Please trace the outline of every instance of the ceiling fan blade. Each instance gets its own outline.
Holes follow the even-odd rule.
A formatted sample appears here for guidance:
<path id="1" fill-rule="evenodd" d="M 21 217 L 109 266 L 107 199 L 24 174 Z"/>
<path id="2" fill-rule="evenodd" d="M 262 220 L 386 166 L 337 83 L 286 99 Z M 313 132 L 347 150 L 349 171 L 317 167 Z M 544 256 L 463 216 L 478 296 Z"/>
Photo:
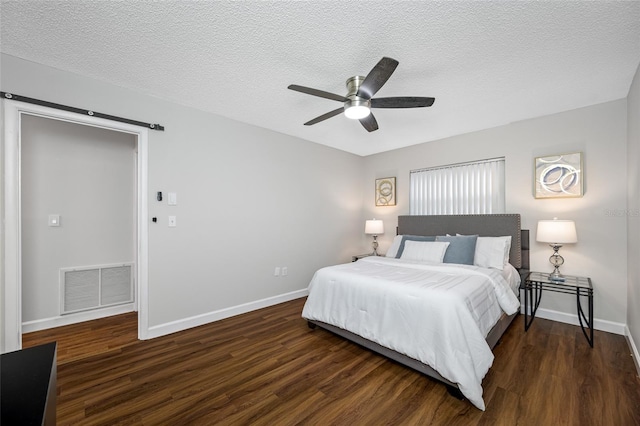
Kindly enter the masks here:
<path id="1" fill-rule="evenodd" d="M 377 98 L 371 99 L 371 108 L 406 108 L 429 107 L 433 105 L 435 98 L 429 97 L 389 97 L 385 98 Z"/>
<path id="2" fill-rule="evenodd" d="M 371 99 L 375 94 L 386 82 L 395 70 L 399 63 L 399 62 L 391 58 L 383 57 L 369 73 L 361 84 L 357 93 L 357 96 L 367 99 Z"/>
<path id="3" fill-rule="evenodd" d="M 344 102 L 349 100 L 343 96 L 320 90 L 306 87 L 297 85 L 288 85 L 288 89 L 324 98 L 337 101 Z"/>
<path id="4" fill-rule="evenodd" d="M 337 109 L 324 114 L 309 121 L 305 123 L 303 124 L 307 126 L 313 125 L 330 118 L 335 116 L 338 115 L 344 111 L 344 107 L 341 107 Z"/>
<path id="5" fill-rule="evenodd" d="M 362 125 L 368 132 L 372 132 L 373 131 L 378 130 L 378 125 L 377 121 L 371 112 L 367 117 L 360 119 L 359 120 Z"/>

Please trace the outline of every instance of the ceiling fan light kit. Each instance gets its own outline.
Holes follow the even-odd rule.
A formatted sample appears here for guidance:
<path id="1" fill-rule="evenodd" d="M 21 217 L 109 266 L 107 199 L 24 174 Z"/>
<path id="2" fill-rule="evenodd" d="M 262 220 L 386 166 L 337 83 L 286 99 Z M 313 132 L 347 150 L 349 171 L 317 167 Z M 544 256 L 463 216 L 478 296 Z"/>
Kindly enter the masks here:
<path id="1" fill-rule="evenodd" d="M 370 100 L 358 96 L 357 94 L 360 87 L 365 78 L 361 76 L 354 76 L 347 80 L 346 84 L 348 91 L 346 98 L 348 99 L 344 104 L 344 113 L 347 118 L 354 119 L 361 119 L 367 117 L 370 113 L 371 104 Z"/>
<path id="2" fill-rule="evenodd" d="M 349 78 L 346 82 L 348 92 L 346 96 L 342 96 L 320 90 L 297 85 L 291 85 L 287 87 L 291 90 L 345 103 L 343 107 L 326 113 L 307 122 L 303 125 L 313 125 L 344 112 L 347 118 L 359 120 L 363 127 L 370 132 L 378 129 L 377 121 L 371 112 L 371 108 L 407 108 L 430 107 L 436 99 L 428 97 L 404 97 L 372 98 L 386 82 L 399 64 L 396 60 L 384 56 L 369 73 L 366 77 L 356 76 Z"/>
<path id="3" fill-rule="evenodd" d="M 370 109 L 369 105 L 365 104 L 359 104 L 363 101 L 356 100 L 345 103 L 344 112 L 345 116 L 350 119 L 361 119 L 367 117 L 370 113 Z"/>

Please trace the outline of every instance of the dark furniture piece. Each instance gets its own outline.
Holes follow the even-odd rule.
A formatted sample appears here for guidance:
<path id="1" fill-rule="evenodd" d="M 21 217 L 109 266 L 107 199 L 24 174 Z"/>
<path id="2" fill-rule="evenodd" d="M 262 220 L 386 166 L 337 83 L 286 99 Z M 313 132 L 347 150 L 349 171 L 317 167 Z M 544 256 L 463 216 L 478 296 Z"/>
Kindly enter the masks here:
<path id="1" fill-rule="evenodd" d="M 0 355 L 0 422 L 3 426 L 56 425 L 56 352 L 57 344 L 54 342 Z"/>
<path id="2" fill-rule="evenodd" d="M 585 337 L 592 348 L 594 343 L 593 338 L 594 331 L 593 326 L 593 290 L 591 279 L 587 277 L 572 276 L 566 275 L 563 277 L 564 281 L 555 280 L 550 278 L 550 273 L 530 272 L 521 285 L 521 290 L 524 290 L 524 299 L 525 331 L 528 330 L 535 317 L 544 290 L 549 291 L 568 294 L 575 294 L 577 302 L 577 312 L 579 323 Z M 582 306 L 582 298 L 587 298 L 587 307 L 588 311 L 586 316 Z"/>
<path id="3" fill-rule="evenodd" d="M 519 270 L 521 277 L 528 273 L 529 263 L 529 230 L 521 230 L 521 219 L 519 214 L 494 214 L 490 215 L 447 215 L 425 216 L 398 216 L 397 235 L 422 235 L 427 236 L 452 234 L 463 234 L 485 236 L 504 236 L 511 235 L 512 241 L 509 259 L 511 264 Z M 320 321 L 309 320 L 309 327 L 314 328 L 318 326 L 332 332 L 369 349 L 446 384 L 450 394 L 462 399 L 462 395 L 457 385 L 446 379 L 430 366 L 410 357 L 385 347 L 346 330 Z M 503 314 L 501 318 L 488 334 L 486 340 L 492 350 L 518 313 L 511 315 Z"/>
<path id="4" fill-rule="evenodd" d="M 367 253 L 365 254 L 361 254 L 352 256 L 352 262 L 355 262 L 360 259 L 374 255 L 371 253 Z"/>

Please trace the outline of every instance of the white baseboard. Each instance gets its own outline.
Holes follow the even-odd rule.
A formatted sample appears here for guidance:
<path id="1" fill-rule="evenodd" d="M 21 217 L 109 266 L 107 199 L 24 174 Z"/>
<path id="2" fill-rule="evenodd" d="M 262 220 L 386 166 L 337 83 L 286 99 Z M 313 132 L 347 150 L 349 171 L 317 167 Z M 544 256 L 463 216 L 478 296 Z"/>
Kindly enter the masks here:
<path id="1" fill-rule="evenodd" d="M 308 290 L 304 289 L 244 304 L 211 312 L 163 324 L 150 327 L 147 334 L 147 338 L 150 339 L 181 331 L 245 313 L 308 296 Z"/>
<path id="2" fill-rule="evenodd" d="M 579 326 L 579 321 L 577 315 L 547 309 L 539 308 L 536 313 L 536 317 Z M 620 335 L 625 335 L 626 324 L 618 323 L 594 318 L 594 329 Z"/>
<path id="3" fill-rule="evenodd" d="M 638 376 L 640 377 L 640 354 L 629 329 L 628 327 L 629 326 L 625 327 L 625 335 L 632 352 L 632 354 L 631 354 L 635 364 Z"/>
<path id="4" fill-rule="evenodd" d="M 25 322 L 22 323 L 22 333 L 26 333 L 48 329 L 98 319 L 106 317 L 135 311 L 135 304 L 131 303 L 132 304 L 127 304 L 103 308 L 95 310 L 73 313 L 60 316 Z"/>

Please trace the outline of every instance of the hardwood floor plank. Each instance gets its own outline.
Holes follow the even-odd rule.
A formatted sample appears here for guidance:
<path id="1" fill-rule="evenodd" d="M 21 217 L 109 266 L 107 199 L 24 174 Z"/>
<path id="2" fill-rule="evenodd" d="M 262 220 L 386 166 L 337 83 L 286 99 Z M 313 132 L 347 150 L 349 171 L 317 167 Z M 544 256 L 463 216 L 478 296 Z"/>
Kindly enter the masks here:
<path id="1" fill-rule="evenodd" d="M 137 313 L 133 312 L 112 317 L 96 320 L 30 333 L 24 333 L 23 338 L 23 347 L 31 347 L 55 340 L 58 341 L 57 359 L 60 364 L 100 353 L 106 353 L 113 349 L 120 348 L 137 342 Z M 86 348 L 89 343 L 91 348 Z M 65 331 L 60 333 L 61 328 Z"/>
<path id="2" fill-rule="evenodd" d="M 470 404 L 464 401 L 459 401 L 449 395 L 445 387 L 430 379 L 427 381 L 421 382 L 416 382 L 417 388 L 417 392 L 414 403 L 414 409 L 406 419 L 406 424 L 417 425 L 425 424 L 427 425 L 446 424 L 447 419 L 451 414 L 455 415 L 463 404 Z M 459 407 L 455 408 L 449 413 L 443 413 L 442 411 L 447 410 L 451 408 L 451 404 L 461 403 Z M 467 424 L 474 424 L 470 420 Z"/>
<path id="3" fill-rule="evenodd" d="M 384 366 L 373 371 L 371 375 L 366 379 L 378 386 L 369 398 L 358 401 L 355 411 L 359 414 L 357 424 L 377 424 L 378 420 L 389 415 L 388 401 L 395 400 L 410 386 L 414 383 L 416 379 L 414 375 L 405 368 L 396 364 L 396 368 L 390 369 Z M 387 420 L 393 424 L 402 424 L 400 416 Z"/>
<path id="4" fill-rule="evenodd" d="M 539 374 L 552 375 L 565 378 L 570 378 L 573 373 L 573 356 L 575 353 L 575 348 L 576 344 L 582 344 L 586 345 L 586 341 L 582 340 L 577 341 L 575 333 L 571 333 L 565 336 L 555 335 L 550 336 L 543 356 L 539 361 Z"/>
<path id="5" fill-rule="evenodd" d="M 509 391 L 499 387 L 495 389 L 492 397 L 488 400 L 486 410 L 476 424 L 480 426 L 502 426 L 522 424 L 519 420 L 518 405 L 520 397 L 518 394 Z"/>
<path id="6" fill-rule="evenodd" d="M 494 350 L 495 360 L 483 383 L 486 411 L 480 411 L 468 402 L 451 397 L 444 385 L 321 329 L 311 330 L 300 316 L 304 298 L 191 329 L 146 341 L 137 341 L 137 317 L 129 314 L 24 335 L 24 348 L 58 340 L 58 396 L 57 419 L 59 425 L 165 425 L 169 424 L 210 425 L 465 425 L 640 425 L 640 383 L 625 337 L 596 331 L 594 349 L 589 347 L 579 327 L 537 318 L 525 334 L 521 318 L 516 319 Z"/>
<path id="7" fill-rule="evenodd" d="M 310 424 L 310 422 L 305 420 L 307 416 L 307 412 L 327 398 L 325 395 L 311 387 L 302 390 L 295 395 L 285 398 L 280 395 L 276 395 L 280 398 L 280 403 L 269 412 L 265 412 L 254 423 L 255 426 L 269 426 L 281 424 L 289 425 L 304 424 Z M 296 410 L 291 410 L 290 406 L 296 407 Z"/>

